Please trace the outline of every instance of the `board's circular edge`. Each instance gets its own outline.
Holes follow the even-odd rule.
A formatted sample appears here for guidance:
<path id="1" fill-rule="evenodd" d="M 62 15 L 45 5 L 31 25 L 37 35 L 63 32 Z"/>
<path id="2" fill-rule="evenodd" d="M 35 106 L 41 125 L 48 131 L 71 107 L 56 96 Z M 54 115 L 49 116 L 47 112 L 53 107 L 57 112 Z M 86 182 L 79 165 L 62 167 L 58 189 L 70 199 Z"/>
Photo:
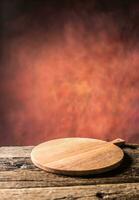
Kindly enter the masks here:
<path id="1" fill-rule="evenodd" d="M 35 147 L 32 149 L 31 154 L 31 159 L 35 166 L 36 166 L 41 169 L 51 173 L 64 175 L 77 176 L 83 176 L 99 174 L 107 172 L 113 170 L 119 166 L 120 166 L 120 165 L 124 158 L 124 151 L 119 147 L 114 144 L 112 144 L 116 147 L 121 151 L 121 159 L 117 162 L 110 166 L 107 166 L 102 168 L 90 170 L 81 170 L 83 171 L 76 170 L 78 171 L 74 170 L 63 170 L 51 168 L 45 166 L 45 167 L 41 165 L 34 159 L 32 155 L 33 151 L 35 148 Z"/>

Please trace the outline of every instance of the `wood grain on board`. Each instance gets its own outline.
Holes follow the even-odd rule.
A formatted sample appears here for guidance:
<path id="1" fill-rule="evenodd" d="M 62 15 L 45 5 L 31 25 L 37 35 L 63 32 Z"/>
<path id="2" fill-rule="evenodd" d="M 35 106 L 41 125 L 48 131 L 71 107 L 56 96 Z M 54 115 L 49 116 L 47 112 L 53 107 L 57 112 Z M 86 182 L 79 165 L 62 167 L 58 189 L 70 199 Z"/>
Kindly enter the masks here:
<path id="1" fill-rule="evenodd" d="M 39 167 L 50 172 L 61 174 L 72 175 L 80 175 L 95 174 L 105 172 L 115 168 L 115 167 L 119 166 L 124 156 L 123 150 L 111 142 L 108 142 L 96 139 L 84 138 L 79 138 L 73 137 L 75 138 L 65 138 L 57 139 L 42 143 L 38 145 L 32 150 L 31 154 L 31 158 L 34 164 Z"/>

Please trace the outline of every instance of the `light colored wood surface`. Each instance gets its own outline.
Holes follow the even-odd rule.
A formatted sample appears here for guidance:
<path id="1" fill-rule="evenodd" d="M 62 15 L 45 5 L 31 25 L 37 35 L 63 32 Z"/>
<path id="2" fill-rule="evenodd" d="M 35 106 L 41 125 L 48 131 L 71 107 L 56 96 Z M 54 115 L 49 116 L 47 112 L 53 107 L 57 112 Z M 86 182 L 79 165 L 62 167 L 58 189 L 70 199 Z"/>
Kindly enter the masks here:
<path id="1" fill-rule="evenodd" d="M 47 172 L 38 168 L 32 163 L 30 159 L 30 154 L 33 147 L 0 147 L 0 200 L 26 200 L 24 199 L 47 200 L 71 200 L 69 199 L 75 200 L 86 199 L 91 200 L 95 199 L 99 200 L 102 199 L 113 200 L 111 199 L 120 200 L 139 200 L 139 145 L 131 144 L 126 144 L 122 147 L 125 154 L 123 161 L 119 167 L 112 171 L 97 175 L 93 175 L 85 177 L 74 177 L 58 175 Z"/>
<path id="2" fill-rule="evenodd" d="M 95 174 L 105 172 L 109 170 L 113 169 L 118 166 L 121 162 L 123 158 L 124 154 L 122 150 L 111 142 L 106 142 L 101 140 L 86 138 L 63 138 L 61 139 L 57 139 L 42 143 L 34 148 L 33 149 L 31 153 L 31 158 L 34 164 L 42 169 L 46 170 L 50 172 L 61 174 L 72 175 L 80 175 Z"/>
<path id="3" fill-rule="evenodd" d="M 12 198 L 12 200 L 99 200 L 103 199 L 108 200 L 108 199 L 113 200 L 138 200 L 139 198 L 139 184 L 135 183 L 132 183 L 128 184 L 116 184 L 118 185 L 112 184 L 92 186 L 84 186 L 66 187 L 42 188 L 19 189 L 9 189 L 1 190 L 0 188 L 0 200 L 8 200 Z"/>

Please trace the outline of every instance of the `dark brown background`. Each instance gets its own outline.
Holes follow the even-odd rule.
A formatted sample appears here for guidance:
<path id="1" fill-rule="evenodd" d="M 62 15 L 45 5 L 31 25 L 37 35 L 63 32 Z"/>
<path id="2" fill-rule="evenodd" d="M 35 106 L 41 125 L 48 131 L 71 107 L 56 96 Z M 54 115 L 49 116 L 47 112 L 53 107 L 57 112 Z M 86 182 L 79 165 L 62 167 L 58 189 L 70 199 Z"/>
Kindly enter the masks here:
<path id="1" fill-rule="evenodd" d="M 139 34 L 139 2 L 134 0 L 90 0 L 86 1 L 76 0 L 54 0 L 49 1 L 35 0 L 0 0 L 1 13 L 0 24 L 1 57 L 0 70 L 0 145 L 30 145 L 58 137 L 81 136 L 92 137 L 109 140 L 120 137 L 130 142 L 139 142 L 139 42 L 138 38 Z"/>

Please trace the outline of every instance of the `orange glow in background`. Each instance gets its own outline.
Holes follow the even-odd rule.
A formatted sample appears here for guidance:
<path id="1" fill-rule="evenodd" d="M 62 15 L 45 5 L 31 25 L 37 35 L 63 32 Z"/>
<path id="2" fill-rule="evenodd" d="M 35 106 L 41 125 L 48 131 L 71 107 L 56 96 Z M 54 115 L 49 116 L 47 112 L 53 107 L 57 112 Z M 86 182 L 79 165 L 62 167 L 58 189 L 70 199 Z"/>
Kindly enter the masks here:
<path id="1" fill-rule="evenodd" d="M 53 29 L 47 32 L 36 28 L 16 37 L 9 38 L 4 50 L 3 57 L 4 58 L 3 65 L 6 70 L 1 70 L 1 88 L 0 92 L 1 98 L 1 139 L 1 144 L 14 144 L 23 145 L 37 144 L 43 141 L 59 137 L 70 137 L 74 136 L 89 137 L 110 140 L 120 137 L 130 142 L 139 142 L 139 50 L 138 43 L 132 40 L 124 41 L 121 37 L 119 27 L 111 16 L 111 15 L 96 15 L 94 21 L 90 22 L 89 28 L 79 17 L 75 16 L 74 20 L 68 19 L 60 31 Z M 17 28 L 21 22 L 28 19 L 20 18 L 11 24 L 12 27 Z"/>

